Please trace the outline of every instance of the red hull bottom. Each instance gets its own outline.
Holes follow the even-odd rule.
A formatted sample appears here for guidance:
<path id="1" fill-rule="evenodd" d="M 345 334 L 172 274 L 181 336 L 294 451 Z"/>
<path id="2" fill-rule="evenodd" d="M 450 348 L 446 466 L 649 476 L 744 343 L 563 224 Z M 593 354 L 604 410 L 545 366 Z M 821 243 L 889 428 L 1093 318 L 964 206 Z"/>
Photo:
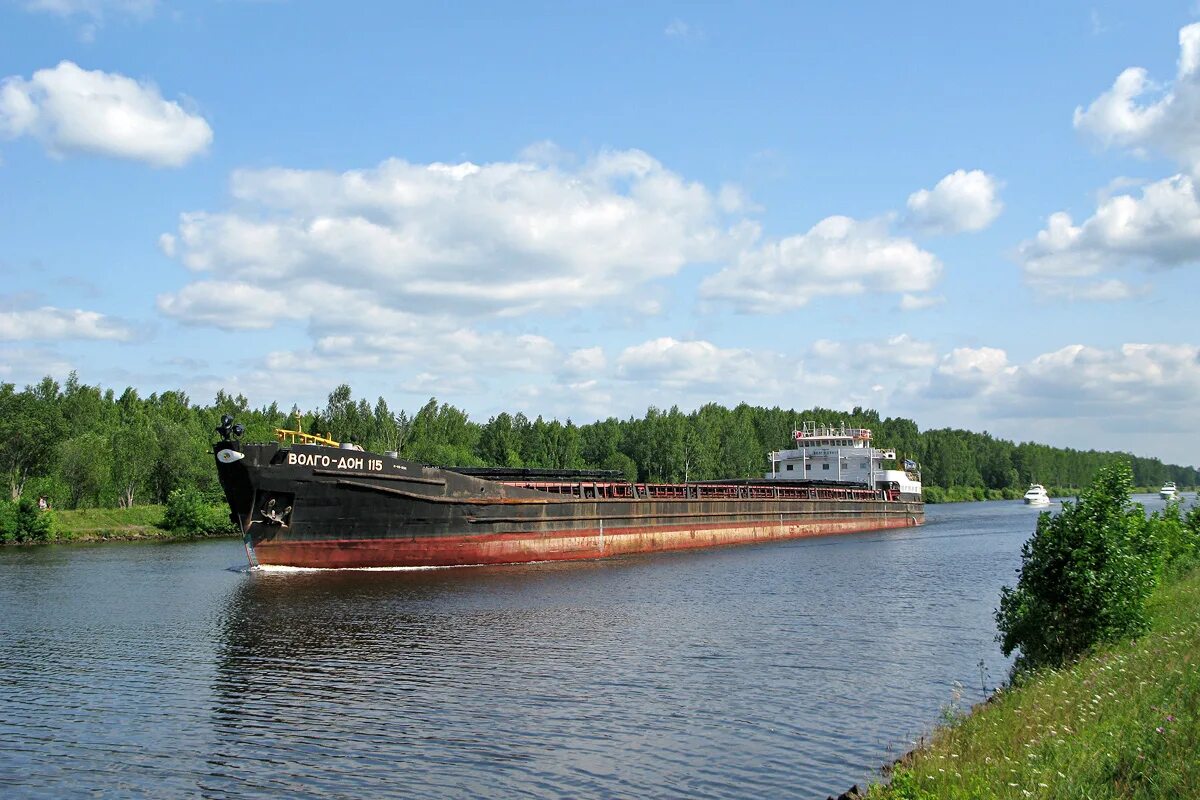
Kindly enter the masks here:
<path id="1" fill-rule="evenodd" d="M 828 520 L 801 523 L 745 524 L 640 528 L 623 528 L 452 536 L 434 538 L 325 540 L 321 541 L 262 541 L 253 548 L 259 565 L 317 568 L 356 568 L 458 566 L 518 563 L 541 561 L 594 559 L 618 555 L 704 548 L 915 526 L 920 524 L 914 516 L 885 519 Z"/>

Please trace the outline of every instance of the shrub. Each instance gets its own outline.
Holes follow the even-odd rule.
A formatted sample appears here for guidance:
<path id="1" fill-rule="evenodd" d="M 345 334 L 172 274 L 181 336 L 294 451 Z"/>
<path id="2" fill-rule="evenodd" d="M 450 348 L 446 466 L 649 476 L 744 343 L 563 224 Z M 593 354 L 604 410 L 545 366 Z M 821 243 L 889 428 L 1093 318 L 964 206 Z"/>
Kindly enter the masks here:
<path id="1" fill-rule="evenodd" d="M 1002 588 L 1000 607 L 995 614 L 1004 655 L 1021 650 L 1014 670 L 1061 665 L 1097 644 L 1141 632 L 1147 623 L 1145 600 L 1155 585 L 1161 558 L 1157 542 L 1150 536 L 1143 508 L 1131 502 L 1132 472 L 1128 464 L 1118 463 L 1100 470 L 1091 488 L 1082 492 L 1077 503 L 1065 502 L 1060 514 L 1041 513 L 1034 535 L 1024 544 L 1017 588 Z"/>
<path id="2" fill-rule="evenodd" d="M 1148 535 L 1158 549 L 1160 576 L 1175 577 L 1195 566 L 1200 560 L 1200 505 L 1194 505 L 1186 517 L 1182 513 L 1179 501 L 1168 502 L 1164 509 L 1151 515 L 1147 523 Z"/>
<path id="3" fill-rule="evenodd" d="M 24 496 L 16 503 L 4 502 L 0 503 L 0 541 L 7 543 L 47 542 L 55 538 L 56 520 L 53 511 L 38 509 L 36 502 Z"/>
<path id="4" fill-rule="evenodd" d="M 163 527 L 175 533 L 186 535 L 208 535 L 234 532 L 234 528 L 223 508 L 211 505 L 203 494 L 199 490 L 188 488 L 180 488 L 172 491 L 169 495 L 163 522 Z"/>

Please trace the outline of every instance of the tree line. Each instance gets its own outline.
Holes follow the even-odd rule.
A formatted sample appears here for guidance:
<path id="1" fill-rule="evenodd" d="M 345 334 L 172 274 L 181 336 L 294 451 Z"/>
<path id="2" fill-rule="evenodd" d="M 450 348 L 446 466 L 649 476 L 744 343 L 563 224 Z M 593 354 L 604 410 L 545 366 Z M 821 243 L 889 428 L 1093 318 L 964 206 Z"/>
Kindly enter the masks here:
<path id="1" fill-rule="evenodd" d="M 1015 443 L 984 434 L 950 428 L 921 431 L 914 421 L 858 407 L 848 412 L 816 407 L 804 410 L 708 404 L 690 412 L 650 407 L 642 417 L 610 418 L 585 424 L 501 412 L 483 422 L 472 421 L 465 411 L 432 398 L 414 414 L 393 410 L 382 396 L 374 403 L 354 398 L 348 385 L 337 386 L 323 408 L 308 411 L 271 405 L 252 409 L 245 397 L 220 391 L 210 405 L 195 404 L 180 390 L 140 396 L 132 387 L 120 392 L 84 384 L 73 373 L 62 385 L 48 377 L 19 391 L 12 383 L 0 384 L 0 471 L 11 499 L 45 496 L 58 508 L 111 507 L 164 502 L 175 489 L 199 490 L 215 499 L 219 494 L 210 450 L 221 415 L 230 414 L 245 426 L 247 441 L 271 441 L 277 428 L 301 428 L 375 451 L 396 451 L 408 459 L 439 465 L 616 470 L 630 480 L 661 482 L 756 477 L 769 470 L 767 451 L 790 447 L 792 430 L 802 421 L 871 428 L 877 445 L 896 449 L 898 458 L 920 462 L 925 486 L 1015 493 L 1033 482 L 1060 487 L 1087 486 L 1100 468 L 1120 460 L 1128 463 L 1138 486 L 1157 486 L 1169 479 L 1184 487 L 1200 483 L 1198 470 L 1126 453 L 1072 450 L 1033 443 Z"/>

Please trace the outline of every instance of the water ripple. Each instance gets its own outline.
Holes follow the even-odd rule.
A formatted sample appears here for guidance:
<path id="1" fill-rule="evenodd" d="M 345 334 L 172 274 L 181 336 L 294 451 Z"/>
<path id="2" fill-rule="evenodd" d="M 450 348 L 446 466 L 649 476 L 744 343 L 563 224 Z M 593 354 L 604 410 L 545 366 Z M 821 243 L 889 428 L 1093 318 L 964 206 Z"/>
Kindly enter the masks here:
<path id="1" fill-rule="evenodd" d="M 0 685 L 0 792 L 6 796 L 328 797 L 822 797 L 864 780 L 930 725 L 959 690 L 966 705 L 1003 677 L 1006 667 L 995 646 L 992 614 L 1001 584 L 1010 583 L 1035 517 L 1017 503 L 930 507 L 927 528 L 588 563 L 409 571 L 263 571 L 229 567 L 237 543 L 25 548 L 0 552 Z"/>

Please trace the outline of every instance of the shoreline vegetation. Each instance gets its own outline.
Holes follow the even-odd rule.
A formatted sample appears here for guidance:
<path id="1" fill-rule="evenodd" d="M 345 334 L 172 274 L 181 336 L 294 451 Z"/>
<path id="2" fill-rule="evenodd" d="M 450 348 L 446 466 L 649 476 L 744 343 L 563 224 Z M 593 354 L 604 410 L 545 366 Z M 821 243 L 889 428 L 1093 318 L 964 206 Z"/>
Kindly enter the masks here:
<path id="1" fill-rule="evenodd" d="M 611 470 L 632 481 L 661 483 L 760 477 L 768 470 L 767 452 L 789 447 L 794 429 L 804 421 L 872 429 L 875 443 L 897 451 L 897 463 L 918 462 L 928 503 L 1020 496 L 1033 481 L 1051 487 L 1051 494 L 1072 495 L 1103 467 L 1120 461 L 1131 465 L 1136 485 L 1155 488 L 1170 480 L 1182 487 L 1200 485 L 1200 470 L 1121 452 L 1086 451 L 1000 439 L 988 434 L 948 428 L 920 430 L 914 421 L 858 407 L 847 412 L 817 407 L 800 410 L 739 405 L 731 409 L 711 402 L 691 412 L 650 407 L 642 417 L 608 418 L 584 424 L 504 412 L 476 422 L 463 410 L 432 398 L 414 413 L 393 410 L 382 396 L 374 403 L 354 398 L 349 385 L 335 387 L 323 408 L 308 411 L 271 405 L 252 409 L 245 398 L 220 391 L 209 405 L 193 403 L 182 391 L 164 391 L 143 397 L 131 387 L 121 392 L 84 384 L 73 374 L 62 384 L 48 377 L 19 391 L 12 383 L 0 383 L 0 475 L 6 480 L 7 500 L 0 502 L 0 520 L 22 514 L 20 503 L 43 498 L 55 510 L 122 508 L 167 504 L 174 491 L 198 492 L 212 506 L 222 501 L 210 450 L 221 415 L 229 414 L 245 427 L 247 441 L 273 441 L 276 429 L 302 429 L 377 452 L 396 451 L 405 459 L 439 465 Z"/>
<path id="2" fill-rule="evenodd" d="M 124 508 L 94 508 L 67 510 L 38 510 L 30 505 L 19 503 L 0 510 L 0 544 L 59 544 L 144 541 L 166 542 L 205 538 L 237 537 L 237 531 L 228 521 L 228 511 L 224 504 L 210 504 L 201 495 L 175 495 L 167 504 L 141 505 Z"/>
<path id="3" fill-rule="evenodd" d="M 1185 512 L 1178 500 L 1149 516 L 1131 499 L 1132 485 L 1130 470 L 1120 465 L 1101 470 L 1092 486 L 1056 515 L 1040 514 L 1034 535 L 1024 544 L 1017 586 L 1003 589 L 996 615 L 1002 652 L 1018 654 L 1008 683 L 969 711 L 958 708 L 954 699 L 943 711 L 943 721 L 910 752 L 883 770 L 885 780 L 860 793 L 856 787 L 840 797 L 876 800 L 965 800 L 969 798 L 1134 798 L 1191 797 L 1200 780 L 1200 596 L 1200 504 Z"/>
<path id="4" fill-rule="evenodd" d="M 986 489 L 982 487 L 960 486 L 952 486 L 948 488 L 937 486 L 923 486 L 923 499 L 926 504 L 935 504 L 1023 499 L 1026 488 Z M 1079 487 L 1045 486 L 1048 496 L 1057 499 L 1076 499 L 1083 490 Z M 1158 494 L 1160 486 L 1137 486 L 1132 489 L 1132 494 Z M 1196 491 L 1197 486 L 1179 486 L 1178 493 L 1183 494 Z"/>

